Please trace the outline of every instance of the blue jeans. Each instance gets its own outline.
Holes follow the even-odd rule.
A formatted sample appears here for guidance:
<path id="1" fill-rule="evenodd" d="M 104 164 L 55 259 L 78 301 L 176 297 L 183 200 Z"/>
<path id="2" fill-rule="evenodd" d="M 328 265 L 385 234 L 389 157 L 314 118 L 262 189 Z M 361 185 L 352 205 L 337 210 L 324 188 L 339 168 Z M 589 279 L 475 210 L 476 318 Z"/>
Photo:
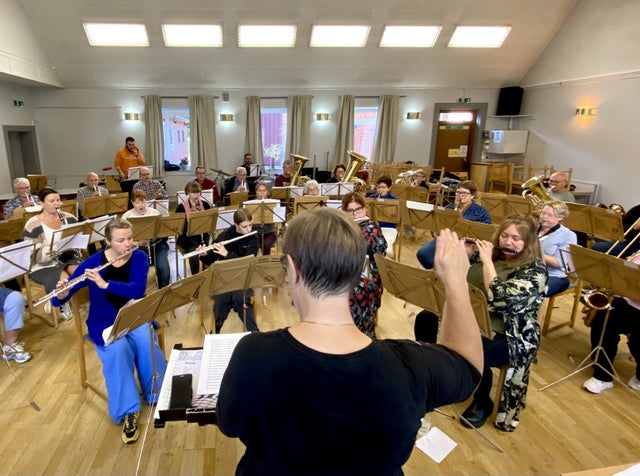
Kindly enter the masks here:
<path id="1" fill-rule="evenodd" d="M 568 277 L 551 277 L 551 275 L 548 279 L 548 283 L 547 292 L 545 293 L 545 297 L 550 297 L 555 295 L 565 290 L 569 287 L 570 283 Z"/>
<path id="2" fill-rule="evenodd" d="M 593 244 L 591 248 L 596 251 L 606 253 L 615 243 L 615 241 L 608 241 L 604 242 L 598 242 Z M 609 254 L 613 256 L 618 256 L 626 246 L 628 242 L 622 242 L 617 244 Z M 620 258 L 625 258 L 633 253 L 639 249 L 640 243 L 640 237 Z"/>
<path id="3" fill-rule="evenodd" d="M 161 241 L 152 247 L 153 251 L 152 256 L 152 261 L 156 268 L 156 272 L 158 280 L 158 287 L 161 288 L 170 284 L 170 268 L 168 260 L 168 248 L 165 242 Z"/>
<path id="4" fill-rule="evenodd" d="M 431 240 L 421 247 L 418 251 L 416 255 L 418 260 L 422 266 L 426 269 L 433 269 L 434 265 L 436 246 L 436 240 Z"/>

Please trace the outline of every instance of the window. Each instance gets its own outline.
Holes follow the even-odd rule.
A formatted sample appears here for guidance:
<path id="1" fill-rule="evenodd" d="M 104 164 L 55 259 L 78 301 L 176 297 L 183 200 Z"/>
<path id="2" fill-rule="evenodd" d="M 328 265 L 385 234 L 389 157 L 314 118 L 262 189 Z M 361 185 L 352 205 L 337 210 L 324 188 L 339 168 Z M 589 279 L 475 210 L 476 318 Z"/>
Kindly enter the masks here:
<path id="1" fill-rule="evenodd" d="M 285 160 L 286 154 L 287 116 L 287 107 L 261 107 L 261 120 L 262 136 L 264 165 L 266 169 L 281 169 L 282 164 Z"/>
<path id="2" fill-rule="evenodd" d="M 473 112 L 467 111 L 453 111 L 449 112 L 441 112 L 439 116 L 439 122 L 445 122 L 460 123 L 473 122 L 474 118 Z"/>
<path id="3" fill-rule="evenodd" d="M 169 165 L 169 170 L 176 170 L 175 167 L 180 167 L 186 170 L 190 170 L 190 116 L 188 107 L 162 107 L 164 143 L 164 154 L 165 166 Z"/>
<path id="4" fill-rule="evenodd" d="M 368 158 L 371 158 L 374 145 L 376 130 L 378 111 L 378 106 L 372 107 L 355 107 L 354 114 L 354 151 Z"/>

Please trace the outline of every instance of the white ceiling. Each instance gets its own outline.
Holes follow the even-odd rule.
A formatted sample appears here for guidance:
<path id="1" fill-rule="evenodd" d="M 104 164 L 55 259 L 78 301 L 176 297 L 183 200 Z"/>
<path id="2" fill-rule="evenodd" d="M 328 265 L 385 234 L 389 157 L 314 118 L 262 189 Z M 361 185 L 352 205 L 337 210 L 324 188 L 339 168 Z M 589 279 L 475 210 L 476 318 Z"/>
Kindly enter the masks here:
<path id="1" fill-rule="evenodd" d="M 411 88 L 457 87 L 462 88 L 495 88 L 519 83 L 566 19 L 577 0 L 133 0 L 21 0 L 65 87 L 94 88 L 145 88 L 262 89 Z M 89 46 L 82 28 L 82 21 L 111 22 L 141 22 L 146 24 L 151 44 L 149 48 L 102 48 Z M 224 47 L 220 49 L 166 48 L 162 43 L 161 23 L 206 23 L 221 22 L 224 30 Z M 268 24 L 294 23 L 299 27 L 294 49 L 241 49 L 237 47 L 236 30 L 239 23 Z M 315 24 L 371 24 L 371 30 L 366 47 L 359 49 L 312 49 L 308 47 L 311 25 Z M 430 49 L 399 49 L 377 48 L 385 24 L 402 25 L 441 24 L 443 28 L 435 47 Z M 509 24 L 513 29 L 501 49 L 448 49 L 446 45 L 456 25 L 488 25 Z"/>

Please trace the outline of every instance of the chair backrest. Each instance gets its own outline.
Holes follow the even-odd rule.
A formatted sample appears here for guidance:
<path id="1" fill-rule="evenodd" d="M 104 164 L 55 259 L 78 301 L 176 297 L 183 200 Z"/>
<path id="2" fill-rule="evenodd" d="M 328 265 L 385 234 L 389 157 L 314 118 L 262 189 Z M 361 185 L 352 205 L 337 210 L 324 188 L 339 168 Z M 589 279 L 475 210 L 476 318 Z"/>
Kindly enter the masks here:
<path id="1" fill-rule="evenodd" d="M 509 163 L 493 163 L 489 168 L 489 175 L 488 179 L 489 183 L 489 192 L 501 191 L 505 193 L 509 193 L 511 188 L 510 184 L 511 168 L 513 164 Z"/>

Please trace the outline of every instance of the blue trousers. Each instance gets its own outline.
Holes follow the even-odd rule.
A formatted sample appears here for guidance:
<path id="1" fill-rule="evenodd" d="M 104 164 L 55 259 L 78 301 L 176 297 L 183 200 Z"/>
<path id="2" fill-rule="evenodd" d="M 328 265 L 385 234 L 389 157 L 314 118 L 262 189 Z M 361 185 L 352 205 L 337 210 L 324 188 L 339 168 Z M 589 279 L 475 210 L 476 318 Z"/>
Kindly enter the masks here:
<path id="1" fill-rule="evenodd" d="M 550 297 L 555 295 L 565 290 L 570 286 L 570 282 L 568 277 L 551 277 L 551 275 L 548 279 L 547 291 L 544 297 Z"/>
<path id="2" fill-rule="evenodd" d="M 161 241 L 151 248 L 153 250 L 152 257 L 152 261 L 156 268 L 158 283 L 158 287 L 161 288 L 170 284 L 170 268 L 168 260 L 168 249 L 167 244 Z"/>
<path id="3" fill-rule="evenodd" d="M 24 326 L 23 319 L 26 301 L 24 297 L 21 293 L 4 287 L 0 287 L 0 311 L 4 317 L 4 326 L 6 331 L 20 329 Z"/>
<path id="4" fill-rule="evenodd" d="M 140 397 L 135 372 L 136 371 L 142 392 L 146 402 L 151 403 L 156 401 L 158 396 L 154 394 L 154 371 L 152 363 L 151 344 L 149 334 L 149 324 L 144 324 L 110 345 L 96 346 L 96 351 L 102 363 L 108 398 L 108 411 L 113 421 L 119 424 L 128 413 L 138 412 L 141 407 Z M 156 383 L 156 389 L 159 394 L 166 368 L 166 363 L 162 351 L 158 345 L 154 330 L 153 335 L 153 349 L 156 371 L 159 377 Z"/>

